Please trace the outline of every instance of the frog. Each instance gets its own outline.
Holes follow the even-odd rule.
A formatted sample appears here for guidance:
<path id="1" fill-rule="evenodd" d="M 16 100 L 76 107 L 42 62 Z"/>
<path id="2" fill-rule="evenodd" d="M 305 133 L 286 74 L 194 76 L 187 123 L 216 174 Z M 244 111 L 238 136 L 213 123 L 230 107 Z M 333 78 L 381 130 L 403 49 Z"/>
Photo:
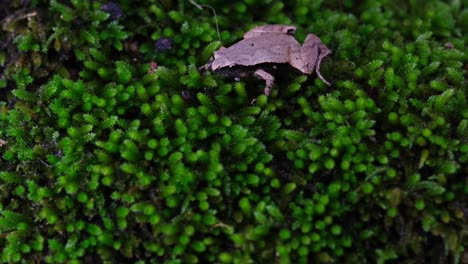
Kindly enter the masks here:
<path id="1" fill-rule="evenodd" d="M 296 33 L 297 27 L 292 25 L 286 25 L 273 24 L 257 26 L 247 32 L 243 35 L 243 39 L 228 47 L 222 47 L 218 50 L 214 52 L 213 57 L 204 65 L 200 69 L 204 71 L 210 71 L 231 77 L 240 78 L 253 75 L 265 81 L 264 95 L 269 96 L 275 80 L 272 71 L 278 70 L 280 65 L 282 70 L 285 64 L 301 73 L 309 75 L 314 72 L 327 86 L 332 85 L 320 74 L 320 66 L 324 58 L 331 54 L 330 49 L 323 43 L 319 37 L 311 33 L 307 35 L 302 45 L 292 36 Z"/>

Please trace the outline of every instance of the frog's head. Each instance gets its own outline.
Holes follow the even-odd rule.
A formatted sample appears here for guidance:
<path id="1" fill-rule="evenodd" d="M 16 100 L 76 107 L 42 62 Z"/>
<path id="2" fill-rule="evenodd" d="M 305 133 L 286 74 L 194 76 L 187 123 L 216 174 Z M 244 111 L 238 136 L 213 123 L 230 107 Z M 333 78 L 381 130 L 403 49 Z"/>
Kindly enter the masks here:
<path id="1" fill-rule="evenodd" d="M 232 63 L 227 57 L 224 51 L 225 51 L 226 48 L 223 47 L 214 53 L 214 59 L 212 63 L 211 68 L 213 71 L 226 67 L 230 66 Z"/>

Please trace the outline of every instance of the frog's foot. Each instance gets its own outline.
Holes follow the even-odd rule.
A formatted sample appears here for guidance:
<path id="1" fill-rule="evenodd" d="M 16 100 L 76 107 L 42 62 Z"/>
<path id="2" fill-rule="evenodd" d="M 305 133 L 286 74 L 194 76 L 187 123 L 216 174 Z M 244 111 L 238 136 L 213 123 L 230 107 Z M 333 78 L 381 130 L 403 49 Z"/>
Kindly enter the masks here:
<path id="1" fill-rule="evenodd" d="M 281 34 L 292 35 L 296 32 L 296 28 L 295 26 L 283 25 L 279 25 L 273 24 L 275 25 L 268 25 L 258 26 L 245 33 L 243 36 L 244 39 L 262 36 L 270 34 Z"/>
<path id="2" fill-rule="evenodd" d="M 254 72 L 254 75 L 265 80 L 266 84 L 265 85 L 264 94 L 268 97 L 270 93 L 274 82 L 274 77 L 269 73 L 261 69 L 259 69 Z"/>

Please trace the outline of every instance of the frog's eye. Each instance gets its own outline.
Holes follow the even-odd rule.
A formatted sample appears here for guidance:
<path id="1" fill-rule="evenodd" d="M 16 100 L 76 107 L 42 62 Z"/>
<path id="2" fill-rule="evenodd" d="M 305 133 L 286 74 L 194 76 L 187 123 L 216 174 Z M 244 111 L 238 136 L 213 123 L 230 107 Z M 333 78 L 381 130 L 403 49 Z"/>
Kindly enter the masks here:
<path id="1" fill-rule="evenodd" d="M 249 46 L 254 46 L 254 43 L 249 43 Z"/>
<path id="2" fill-rule="evenodd" d="M 295 29 L 294 28 L 290 28 L 288 29 L 287 30 L 287 34 L 294 34 L 295 33 Z"/>

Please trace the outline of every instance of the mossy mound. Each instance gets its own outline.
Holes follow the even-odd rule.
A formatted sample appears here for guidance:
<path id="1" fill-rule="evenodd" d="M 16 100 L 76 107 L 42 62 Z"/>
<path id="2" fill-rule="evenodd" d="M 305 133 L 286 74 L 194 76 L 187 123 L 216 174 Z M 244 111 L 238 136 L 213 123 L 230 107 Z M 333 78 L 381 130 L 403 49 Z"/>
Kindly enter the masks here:
<path id="1" fill-rule="evenodd" d="M 0 246 L 2 262 L 93 263 L 385 263 L 468 262 L 468 72 L 468 1 L 319 1 L 315 0 L 279 1 L 266 0 L 222 1 L 95 1 L 0 1 L 0 164 Z M 219 24 L 221 42 L 226 46 L 236 42 L 246 30 L 261 24 L 293 24 L 298 27 L 297 38 L 302 43 L 307 33 L 314 32 L 333 52 L 323 63 L 321 72 L 333 84 L 330 88 L 314 76 L 303 76 L 291 71 L 279 76 L 269 97 L 262 95 L 263 82 L 250 77 L 237 82 L 211 73 L 201 74 L 198 70 L 220 46 L 215 22 Z"/>

